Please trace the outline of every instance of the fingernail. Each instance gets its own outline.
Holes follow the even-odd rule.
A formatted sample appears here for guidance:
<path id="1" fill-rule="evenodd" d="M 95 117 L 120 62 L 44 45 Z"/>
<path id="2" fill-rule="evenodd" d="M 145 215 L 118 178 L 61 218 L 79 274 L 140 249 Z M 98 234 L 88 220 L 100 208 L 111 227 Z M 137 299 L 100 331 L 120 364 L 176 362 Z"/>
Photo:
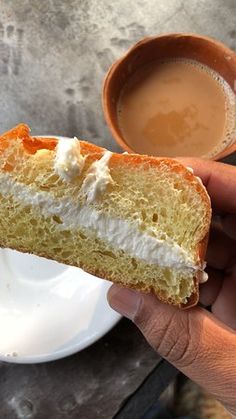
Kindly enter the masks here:
<path id="1" fill-rule="evenodd" d="M 142 297 L 141 294 L 135 291 L 115 285 L 113 285 L 109 290 L 107 295 L 108 301 L 110 305 L 113 309 L 129 319 L 133 320 L 140 306 Z"/>

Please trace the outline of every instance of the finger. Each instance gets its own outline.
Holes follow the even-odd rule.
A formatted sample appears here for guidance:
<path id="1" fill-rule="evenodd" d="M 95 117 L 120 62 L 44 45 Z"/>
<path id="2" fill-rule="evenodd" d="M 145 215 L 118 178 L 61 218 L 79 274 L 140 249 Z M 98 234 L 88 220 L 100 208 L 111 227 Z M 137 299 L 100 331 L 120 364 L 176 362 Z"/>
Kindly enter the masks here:
<path id="1" fill-rule="evenodd" d="M 232 270 L 231 274 L 225 277 L 221 288 L 220 292 L 212 305 L 212 313 L 214 313 L 216 317 L 226 324 L 230 326 L 231 328 L 236 330 L 236 306 L 235 302 L 236 298 L 236 267 L 235 270 Z"/>
<path id="2" fill-rule="evenodd" d="M 219 228 L 215 227 L 211 229 L 210 234 L 208 246 L 206 255 L 206 259 L 208 264 L 208 266 L 212 267 L 216 269 L 225 269 L 230 263 L 230 262 L 234 257 L 236 253 L 236 249 L 235 242 L 229 237 Z"/>
<path id="3" fill-rule="evenodd" d="M 183 157 L 177 159 L 183 164 L 192 168 L 195 175 L 200 177 L 205 185 L 212 202 L 213 207 L 215 207 L 221 211 L 236 213 L 236 167 L 222 163 L 202 159 L 192 158 L 181 158 Z"/>
<path id="4" fill-rule="evenodd" d="M 236 214 L 230 214 L 222 218 L 222 220 L 221 221 L 223 229 L 228 236 L 235 240 L 236 240 Z M 235 245 L 236 247 L 236 242 Z"/>
<path id="5" fill-rule="evenodd" d="M 236 240 L 236 214 L 223 214 L 219 215 L 213 214 L 211 222 L 211 228 L 216 228 L 221 231 L 223 232 L 229 237 L 234 240 Z"/>
<path id="6" fill-rule="evenodd" d="M 184 311 L 160 302 L 151 294 L 144 294 L 122 288 L 118 286 L 112 286 L 108 294 L 108 299 L 111 307 L 135 322 L 147 340 L 156 351 L 179 369 L 186 375 L 208 390 L 217 398 L 224 401 L 232 413 L 235 406 L 236 382 L 236 334 L 219 322 L 209 313 L 205 310 L 198 307 Z"/>
<path id="7" fill-rule="evenodd" d="M 208 281 L 201 285 L 200 286 L 200 292 L 199 301 L 203 306 L 207 307 L 212 305 L 215 301 L 221 289 L 223 278 L 223 273 L 222 271 L 210 268 L 207 268 L 208 277 Z"/>

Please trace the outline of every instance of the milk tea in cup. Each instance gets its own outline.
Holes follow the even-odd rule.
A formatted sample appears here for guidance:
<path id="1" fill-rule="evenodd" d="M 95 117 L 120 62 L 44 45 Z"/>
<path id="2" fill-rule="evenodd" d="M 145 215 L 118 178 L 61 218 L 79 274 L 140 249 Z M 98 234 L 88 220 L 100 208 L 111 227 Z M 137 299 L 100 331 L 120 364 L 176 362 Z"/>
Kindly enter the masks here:
<path id="1" fill-rule="evenodd" d="M 229 85 L 217 72 L 205 65 L 195 60 L 180 58 L 175 59 L 157 60 L 146 65 L 136 71 L 124 86 L 121 92 L 117 107 L 118 124 L 128 146 L 136 152 L 142 154 L 148 154 L 158 156 L 192 156 L 211 157 L 217 154 L 226 146 L 231 143 L 235 135 L 236 107 L 236 98 L 235 94 Z"/>

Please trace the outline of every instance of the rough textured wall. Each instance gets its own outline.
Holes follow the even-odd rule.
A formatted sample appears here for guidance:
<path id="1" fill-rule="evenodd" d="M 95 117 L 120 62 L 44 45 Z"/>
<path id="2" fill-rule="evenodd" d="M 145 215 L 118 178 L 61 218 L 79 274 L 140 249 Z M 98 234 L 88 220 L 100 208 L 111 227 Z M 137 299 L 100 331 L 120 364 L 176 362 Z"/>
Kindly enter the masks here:
<path id="1" fill-rule="evenodd" d="M 100 0 L 2 0 L 0 4 L 0 77 L 1 89 L 0 104 L 1 108 L 0 119 L 0 131 L 4 130 L 21 121 L 25 121 L 31 125 L 35 134 L 58 134 L 72 136 L 76 135 L 89 139 L 101 145 L 118 149 L 111 141 L 111 137 L 106 127 L 101 106 L 101 94 L 103 78 L 111 63 L 127 50 L 126 49 L 142 37 L 170 31 L 187 31 L 203 33 L 216 37 L 228 43 L 230 47 L 235 47 L 236 25 L 236 3 L 232 0 L 225 1 L 195 0 L 188 1 L 170 0 Z"/>

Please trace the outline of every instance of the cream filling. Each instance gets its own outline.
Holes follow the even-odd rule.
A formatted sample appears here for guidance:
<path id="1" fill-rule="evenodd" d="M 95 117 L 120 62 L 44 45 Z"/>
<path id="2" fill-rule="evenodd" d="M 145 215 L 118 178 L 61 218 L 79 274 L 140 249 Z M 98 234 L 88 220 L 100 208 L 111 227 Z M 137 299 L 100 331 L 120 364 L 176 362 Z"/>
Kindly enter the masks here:
<path id="1" fill-rule="evenodd" d="M 80 141 L 75 137 L 73 138 L 62 138 L 58 139 L 58 143 L 56 149 L 54 165 L 54 170 L 63 181 L 67 182 L 71 182 L 75 177 L 79 176 L 83 169 L 85 160 L 86 157 L 81 154 L 80 147 Z M 81 188 L 81 193 L 85 195 L 86 199 L 86 202 L 90 203 L 96 201 L 98 197 L 104 193 L 108 185 L 113 183 L 108 164 L 113 152 L 105 151 L 102 157 L 91 164 L 87 172 Z"/>
<path id="2" fill-rule="evenodd" d="M 102 195 L 105 191 L 108 185 L 113 183 L 113 182 L 108 165 L 110 159 L 113 153 L 107 150 L 103 155 L 101 159 L 97 160 L 91 164 L 82 185 L 81 189 L 81 193 L 86 195 L 86 202 L 90 203 L 96 201 L 98 197 Z"/>
<path id="3" fill-rule="evenodd" d="M 105 241 L 114 248 L 122 250 L 126 252 L 131 256 L 144 261 L 149 264 L 157 264 L 162 267 L 166 267 L 184 270 L 202 270 L 199 261 L 194 261 L 188 253 L 177 244 L 173 242 L 169 239 L 165 240 L 160 240 L 141 230 L 138 222 L 132 222 L 122 219 L 110 216 L 88 205 L 83 205 L 67 198 L 58 199 L 48 192 L 42 191 L 38 192 L 33 187 L 17 182 L 8 174 L 1 174 L 0 179 L 0 194 L 6 198 L 11 197 L 23 206 L 31 206 L 39 210 L 42 215 L 46 217 L 50 217 L 56 215 L 61 218 L 62 224 L 56 224 L 58 229 L 67 230 L 85 229 L 95 232 L 97 237 Z"/>
<path id="4" fill-rule="evenodd" d="M 85 157 L 82 156 L 80 150 L 80 141 L 75 137 L 73 138 L 62 138 L 58 139 L 58 143 L 57 144 L 55 157 L 54 166 L 55 171 L 62 180 L 68 182 L 72 181 L 76 177 L 82 172 L 84 165 Z"/>

